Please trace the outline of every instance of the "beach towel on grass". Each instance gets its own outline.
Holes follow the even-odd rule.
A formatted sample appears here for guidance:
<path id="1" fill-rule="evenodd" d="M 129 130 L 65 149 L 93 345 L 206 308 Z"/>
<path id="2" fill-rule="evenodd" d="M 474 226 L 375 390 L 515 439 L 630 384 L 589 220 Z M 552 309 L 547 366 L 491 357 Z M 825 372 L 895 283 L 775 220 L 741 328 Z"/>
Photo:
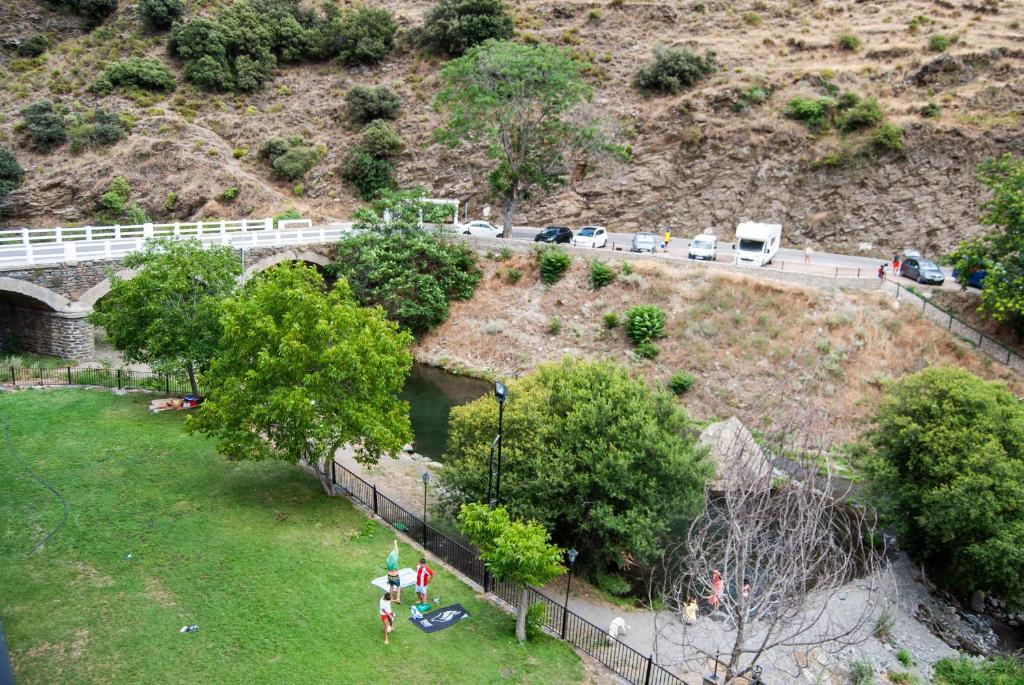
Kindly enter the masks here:
<path id="1" fill-rule="evenodd" d="M 400 583 L 402 588 L 413 586 L 415 585 L 415 571 L 411 568 L 404 568 L 399 570 Z M 372 584 L 378 587 L 385 592 L 391 591 L 387 583 L 387 576 L 383 575 L 372 580 Z"/>

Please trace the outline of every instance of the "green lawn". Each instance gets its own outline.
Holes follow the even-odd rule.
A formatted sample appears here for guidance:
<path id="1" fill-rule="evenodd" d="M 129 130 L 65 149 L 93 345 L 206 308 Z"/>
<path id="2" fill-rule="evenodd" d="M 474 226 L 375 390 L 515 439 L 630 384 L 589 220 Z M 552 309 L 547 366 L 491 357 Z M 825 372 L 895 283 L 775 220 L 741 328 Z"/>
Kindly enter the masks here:
<path id="1" fill-rule="evenodd" d="M 115 396 L 104 391 L 60 390 L 0 394 L 0 413 L 7 417 L 12 438 L 24 458 L 67 497 L 71 508 L 67 525 L 33 557 L 26 554 L 60 519 L 62 509 L 55 497 L 26 475 L 0 440 L 0 610 L 18 683 L 445 683 L 572 683 L 585 679 L 579 658 L 567 646 L 548 638 L 519 647 L 512 638 L 514 618 L 483 602 L 470 588 L 440 568 L 432 588 L 445 604 L 458 601 L 472 614 L 470 619 L 441 633 L 423 634 L 407 620 L 410 591 L 399 606 L 391 645 L 384 647 L 377 612 L 378 591 L 368 583 L 382 571 L 392 536 L 387 528 L 371 523 L 345 499 L 324 497 L 315 479 L 294 466 L 281 463 L 233 463 L 219 457 L 208 440 L 183 434 L 181 413 L 148 414 L 149 395 Z M 415 550 L 402 546 L 401 565 L 415 566 Z M 179 634 L 181 625 L 198 623 L 198 633 Z"/>

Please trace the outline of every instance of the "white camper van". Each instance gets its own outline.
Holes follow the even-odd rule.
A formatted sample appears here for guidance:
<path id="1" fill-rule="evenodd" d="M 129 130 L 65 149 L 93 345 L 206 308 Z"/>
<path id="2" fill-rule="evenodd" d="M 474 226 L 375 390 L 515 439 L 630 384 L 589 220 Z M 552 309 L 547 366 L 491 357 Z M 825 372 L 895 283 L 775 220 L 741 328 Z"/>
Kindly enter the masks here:
<path id="1" fill-rule="evenodd" d="M 771 263 L 780 248 L 782 226 L 777 224 L 769 224 L 748 222 L 738 224 L 736 231 L 736 249 L 735 264 L 739 265 L 761 267 Z"/>

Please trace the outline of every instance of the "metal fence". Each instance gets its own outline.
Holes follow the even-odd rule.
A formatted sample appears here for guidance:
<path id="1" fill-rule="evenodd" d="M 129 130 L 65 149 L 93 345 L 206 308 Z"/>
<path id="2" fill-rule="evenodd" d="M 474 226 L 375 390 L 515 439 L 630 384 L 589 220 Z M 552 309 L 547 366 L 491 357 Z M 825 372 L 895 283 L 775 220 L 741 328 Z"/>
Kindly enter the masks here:
<path id="1" fill-rule="evenodd" d="M 186 395 L 192 392 L 191 385 L 187 377 L 122 369 L 64 367 L 42 368 L 31 368 L 9 366 L 0 368 L 0 383 L 8 383 L 14 386 L 98 386 L 108 388 L 161 391 L 167 394 Z"/>
<path id="2" fill-rule="evenodd" d="M 903 286 L 899 283 L 886 282 L 885 289 L 894 295 L 897 300 L 906 300 L 920 307 L 922 314 L 946 329 L 947 331 L 974 346 L 989 357 L 1006 365 L 1017 372 L 1024 373 L 1024 358 L 1018 353 L 962 320 L 952 313 L 936 305 L 910 287 Z"/>
<path id="3" fill-rule="evenodd" d="M 337 462 L 331 464 L 333 482 L 336 490 L 346 493 L 369 508 L 383 520 L 421 543 L 429 552 L 513 607 L 518 607 L 522 600 L 520 587 L 510 582 L 493 581 L 477 551 L 445 535 L 379 491 L 375 485 L 367 482 Z M 536 588 L 526 587 L 526 605 L 541 603 L 544 607 L 544 625 L 571 644 L 594 658 L 629 682 L 638 685 L 685 685 L 684 681 L 654 661 L 653 655 L 644 655 L 572 611 L 563 604 L 547 596 Z"/>

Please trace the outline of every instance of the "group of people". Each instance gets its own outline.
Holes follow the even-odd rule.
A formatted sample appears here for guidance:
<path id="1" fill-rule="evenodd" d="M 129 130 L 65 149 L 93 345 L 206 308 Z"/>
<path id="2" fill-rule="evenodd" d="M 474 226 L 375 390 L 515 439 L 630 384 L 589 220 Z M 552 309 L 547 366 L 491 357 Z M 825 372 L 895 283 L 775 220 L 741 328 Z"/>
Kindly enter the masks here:
<path id="1" fill-rule="evenodd" d="M 715 569 L 711 575 L 711 591 L 707 599 L 712 612 L 716 611 L 720 608 L 721 599 L 725 593 L 725 582 L 719 570 Z M 693 596 L 689 596 L 687 601 L 683 608 L 684 623 L 691 625 L 697 621 L 698 609 L 697 599 Z M 744 602 L 749 599 L 751 590 L 749 579 L 745 577 L 739 594 Z"/>
<path id="2" fill-rule="evenodd" d="M 389 644 L 389 635 L 394 629 L 394 613 L 392 607 L 392 601 L 401 605 L 401 581 L 399 571 L 397 539 L 385 562 L 388 590 L 379 601 L 379 615 L 383 625 L 384 644 Z M 435 574 L 429 566 L 425 557 L 421 557 L 416 567 L 415 591 L 420 605 L 427 603 L 428 586 Z"/>
<path id="3" fill-rule="evenodd" d="M 899 254 L 894 254 L 891 265 L 892 267 L 892 273 L 895 277 L 899 275 L 900 261 Z M 886 271 L 889 264 L 883 263 L 878 267 L 878 276 L 880 280 L 884 282 L 886 279 Z"/>

